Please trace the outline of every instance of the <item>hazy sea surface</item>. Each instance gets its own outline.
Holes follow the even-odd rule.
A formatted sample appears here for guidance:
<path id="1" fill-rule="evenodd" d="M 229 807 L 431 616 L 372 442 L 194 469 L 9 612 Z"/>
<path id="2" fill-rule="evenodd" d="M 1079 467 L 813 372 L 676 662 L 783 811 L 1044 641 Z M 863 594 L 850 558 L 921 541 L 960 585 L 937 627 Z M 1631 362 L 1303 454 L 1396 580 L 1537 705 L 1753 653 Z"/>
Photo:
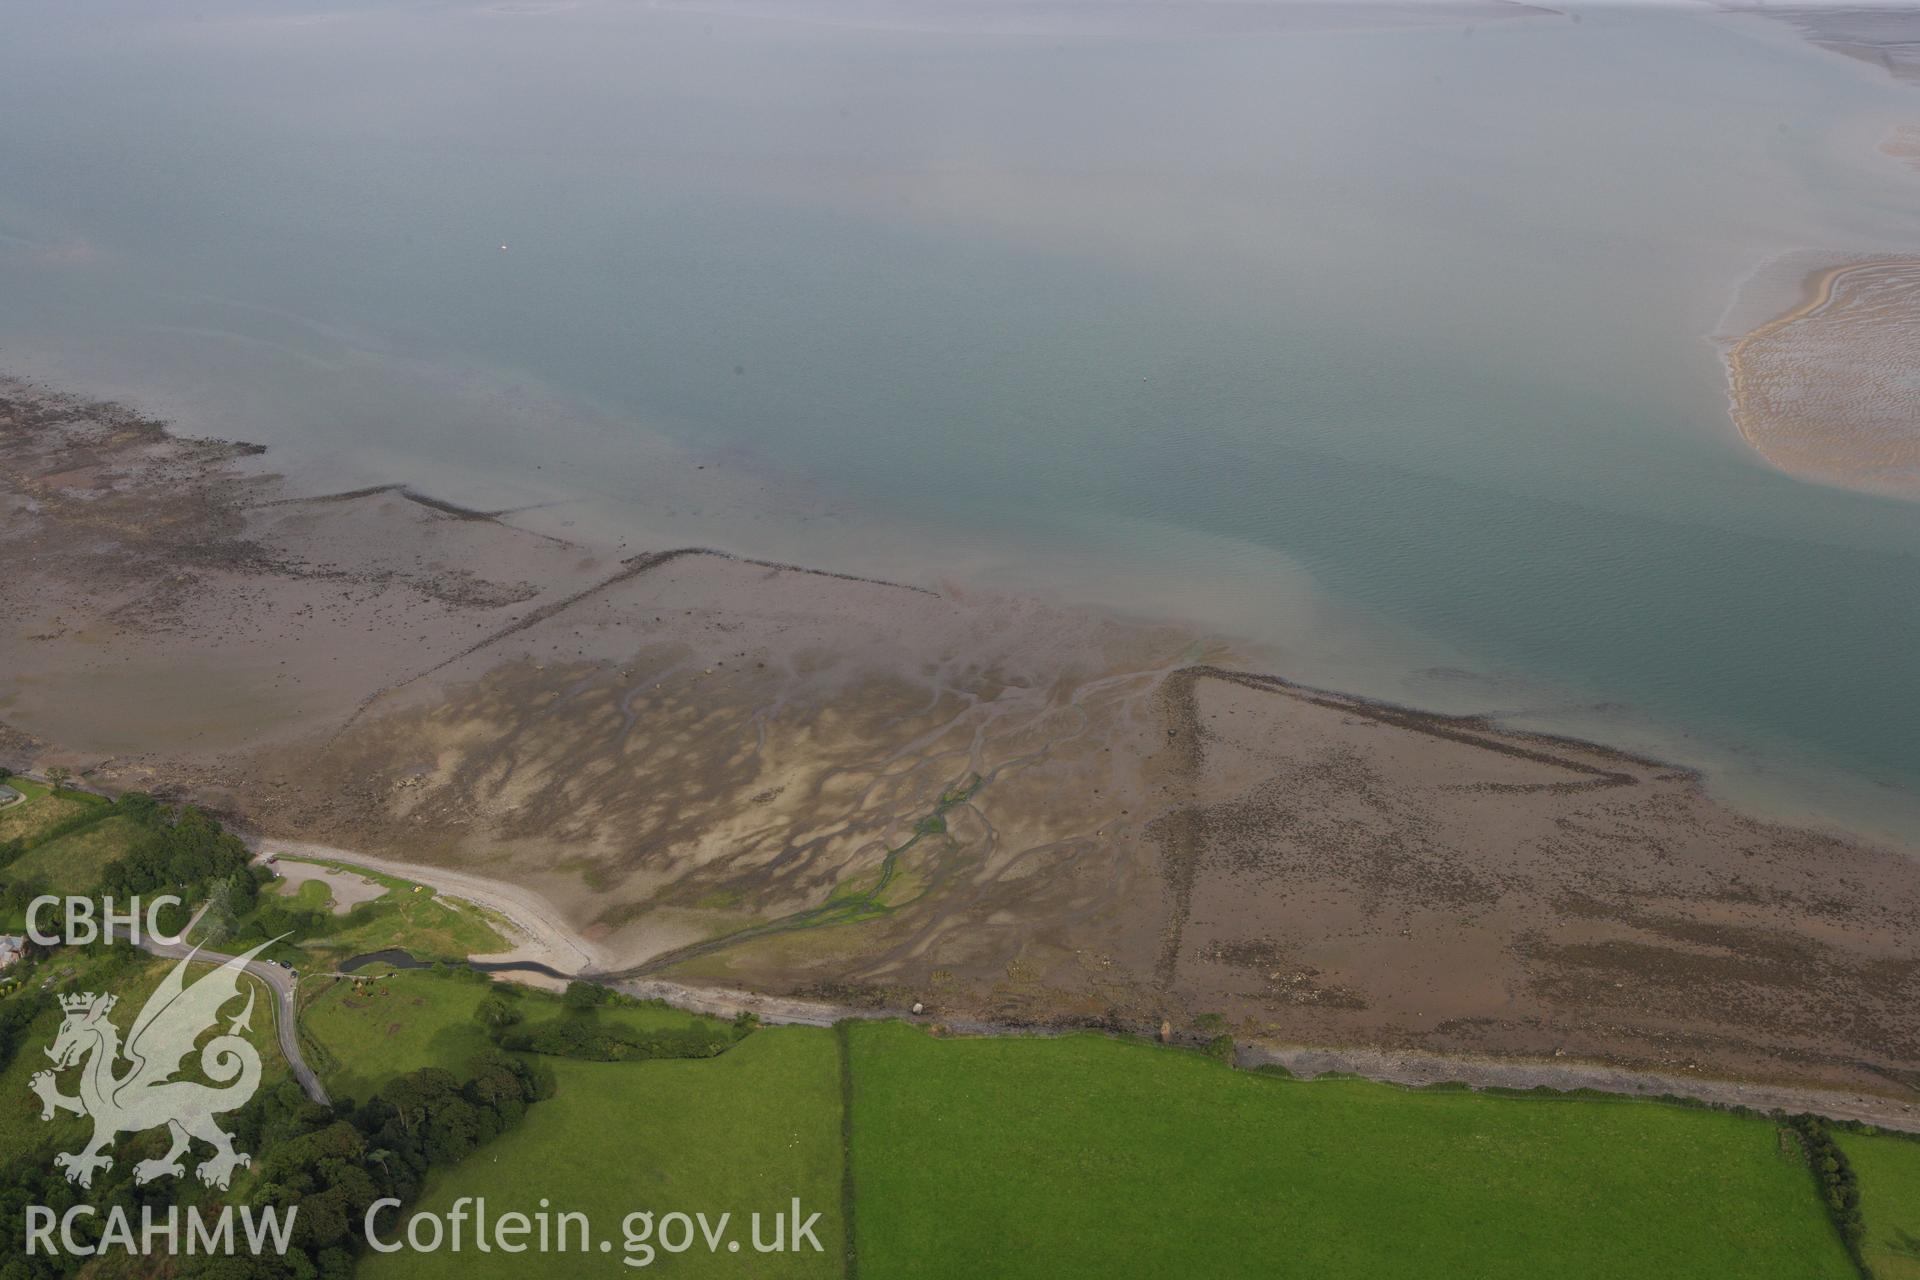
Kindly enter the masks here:
<path id="1" fill-rule="evenodd" d="M 1139 30 L 1046 5 L 1031 29 L 974 8 L 780 6 L 167 4 L 24 0 L 0 22 L 0 366 L 139 401 L 201 430 L 263 441 L 314 484 L 396 478 L 474 502 L 552 502 L 529 519 L 590 522 L 858 571 L 1004 583 L 1195 620 L 1270 645 L 1275 669 L 1306 680 L 1620 740 L 1708 766 L 1743 797 L 1897 834 L 1920 802 L 1920 505 L 1806 484 L 1767 470 L 1732 431 L 1714 332 L 1742 281 L 1786 254 L 1920 252 L 1920 179 L 1874 146 L 1895 123 L 1920 121 L 1920 92 L 1759 19 L 1647 6 L 1446 25 L 1248 32 L 1205 5 L 1161 7 Z"/>

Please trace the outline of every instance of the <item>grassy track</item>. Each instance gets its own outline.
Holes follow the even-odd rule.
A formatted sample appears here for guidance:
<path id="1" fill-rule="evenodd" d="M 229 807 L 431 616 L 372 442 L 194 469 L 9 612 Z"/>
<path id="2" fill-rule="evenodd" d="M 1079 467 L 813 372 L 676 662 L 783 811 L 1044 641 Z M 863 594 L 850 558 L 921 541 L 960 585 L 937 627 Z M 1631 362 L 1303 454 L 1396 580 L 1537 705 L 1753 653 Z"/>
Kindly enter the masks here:
<path id="1" fill-rule="evenodd" d="M 45 797 L 51 789 L 48 785 L 17 775 L 11 775 L 0 781 L 21 795 L 27 803 Z"/>
<path id="2" fill-rule="evenodd" d="M 444 1214 L 457 1196 L 485 1197 L 488 1213 L 537 1212 L 544 1196 L 553 1208 L 589 1213 L 597 1237 L 611 1237 L 613 1252 L 546 1256 L 411 1251 L 371 1258 L 359 1269 L 362 1280 L 473 1280 L 637 1274 L 621 1264 L 621 1220 L 636 1210 L 732 1213 L 729 1233 L 743 1244 L 739 1253 L 695 1251 L 657 1258 L 642 1274 L 767 1278 L 840 1276 L 843 1261 L 838 1212 L 840 1181 L 839 1075 L 833 1034 L 828 1030 L 784 1027 L 761 1030 L 722 1056 L 710 1060 L 598 1063 L 549 1058 L 557 1092 L 533 1106 L 524 1122 L 460 1165 L 433 1176 L 421 1207 Z M 815 1230 L 825 1251 L 758 1255 L 750 1249 L 747 1213 L 785 1211 L 794 1197 L 823 1216 Z"/>
<path id="3" fill-rule="evenodd" d="M 1920 1141 L 1888 1135 L 1867 1136 L 1835 1130 L 1834 1135 L 1858 1176 L 1867 1234 L 1862 1251 L 1877 1280 L 1920 1280 Z"/>
<path id="4" fill-rule="evenodd" d="M 835 1028 L 840 1098 L 839 1118 L 842 1167 L 840 1206 L 843 1224 L 845 1263 L 843 1273 L 846 1280 L 857 1280 L 859 1272 L 857 1213 L 858 1190 L 853 1137 L 854 1093 L 852 1050 L 852 1022 L 842 1021 Z"/>
<path id="5" fill-rule="evenodd" d="M 1201 1057 L 1101 1038 L 937 1040 L 899 1023 L 852 1028 L 860 1269 L 884 1277 L 932 1276 L 1337 1277 L 1722 1277 L 1847 1280 L 1853 1271 L 1799 1165 L 1768 1120 L 1646 1103 L 1544 1100 L 1413 1092 L 1356 1081 L 1304 1083 L 1237 1072 Z"/>

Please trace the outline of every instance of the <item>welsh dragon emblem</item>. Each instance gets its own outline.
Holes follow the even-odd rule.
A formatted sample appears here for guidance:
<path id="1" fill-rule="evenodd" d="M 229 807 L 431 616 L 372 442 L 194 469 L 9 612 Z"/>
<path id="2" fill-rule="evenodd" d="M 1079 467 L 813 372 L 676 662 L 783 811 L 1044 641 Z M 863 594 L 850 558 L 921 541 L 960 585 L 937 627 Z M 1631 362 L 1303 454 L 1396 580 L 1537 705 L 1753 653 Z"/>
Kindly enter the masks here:
<path id="1" fill-rule="evenodd" d="M 176 964 L 138 1013 L 123 1047 L 119 1032 L 109 1019 L 118 997 L 89 993 L 61 996 L 64 1019 L 48 1055 L 55 1067 L 36 1073 L 28 1083 L 43 1103 L 42 1121 L 51 1121 L 59 1110 L 93 1118 L 96 1129 L 81 1151 L 57 1154 L 54 1161 L 70 1181 L 88 1188 L 96 1172 L 112 1166 L 106 1150 L 119 1135 L 166 1126 L 173 1144 L 163 1157 L 137 1162 L 134 1180 L 142 1185 L 164 1175 L 185 1176 L 181 1158 L 196 1137 L 216 1150 L 194 1170 L 203 1183 L 225 1190 L 236 1167 L 251 1165 L 250 1155 L 234 1151 L 232 1137 L 214 1121 L 214 1114 L 234 1111 L 253 1095 L 262 1077 L 258 1052 L 244 1037 L 255 1002 L 252 989 L 241 1012 L 199 1050 L 199 1072 L 214 1084 L 175 1079 L 203 1032 L 216 1026 L 221 1009 L 239 994 L 239 978 L 247 963 L 270 942 L 237 956 L 189 987 L 184 975 L 198 948 Z M 77 1098 L 58 1091 L 57 1074 L 77 1065 L 81 1068 Z"/>

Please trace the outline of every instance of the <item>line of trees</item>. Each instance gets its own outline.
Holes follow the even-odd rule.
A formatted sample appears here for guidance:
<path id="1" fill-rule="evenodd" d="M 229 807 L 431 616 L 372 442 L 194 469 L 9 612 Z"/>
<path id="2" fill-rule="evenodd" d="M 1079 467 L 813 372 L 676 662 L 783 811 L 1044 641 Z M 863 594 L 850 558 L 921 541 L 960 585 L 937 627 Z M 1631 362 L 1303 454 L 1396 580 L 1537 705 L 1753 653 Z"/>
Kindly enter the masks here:
<path id="1" fill-rule="evenodd" d="M 1857 1177 L 1845 1153 L 1831 1135 L 1829 1123 L 1821 1117 L 1802 1113 L 1788 1118 L 1786 1123 L 1799 1138 L 1828 1213 L 1850 1257 L 1865 1280 L 1875 1280 L 1864 1256 L 1865 1224 L 1860 1205 L 1860 1195 Z"/>
<path id="2" fill-rule="evenodd" d="M 224 1121 L 239 1149 L 256 1155 L 251 1184 L 240 1182 L 244 1204 L 296 1209 L 291 1246 L 285 1256 L 176 1257 L 168 1274 L 200 1280 L 349 1280 L 366 1245 L 363 1231 L 366 1210 L 377 1198 L 394 1197 L 410 1205 L 417 1197 L 431 1168 L 455 1163 L 513 1126 L 543 1093 L 533 1073 L 504 1054 L 489 1054 L 463 1082 L 442 1068 L 421 1068 L 394 1079 L 362 1106 L 346 1099 L 330 1109 L 314 1103 L 289 1079 L 264 1089 Z M 110 1206 L 121 1205 L 136 1222 L 142 1205 L 151 1204 L 156 1214 L 189 1199 L 216 1200 L 188 1177 L 135 1186 L 131 1178 L 134 1162 L 163 1153 L 169 1136 L 162 1128 L 123 1141 L 91 1189 L 75 1188 L 41 1152 L 15 1157 L 0 1170 L 0 1280 L 53 1280 L 80 1272 L 92 1259 L 65 1255 L 25 1255 L 25 1206 L 38 1203 L 61 1213 L 75 1203 L 93 1204 L 100 1214 L 79 1221 L 80 1234 L 97 1233 Z"/>
<path id="3" fill-rule="evenodd" d="M 172 815 L 145 793 L 127 793 L 114 803 L 114 812 L 132 817 L 145 828 L 130 850 L 106 865 L 102 873 L 100 892 L 120 899 L 170 890 L 177 892 L 226 880 L 247 870 L 251 855 L 239 838 L 224 830 L 218 820 L 189 805 Z"/>
<path id="4" fill-rule="evenodd" d="M 562 996 L 563 1014 L 523 1030 L 519 989 L 509 985 L 496 988 L 476 1008 L 475 1017 L 502 1049 L 594 1061 L 620 1061 L 712 1058 L 726 1051 L 758 1027 L 757 1016 L 744 1012 L 728 1025 L 699 1018 L 686 1027 L 643 1030 L 597 1014 L 604 1007 L 641 1007 L 647 1003 L 589 982 L 573 981 Z"/>
<path id="5" fill-rule="evenodd" d="M 416 1200 L 430 1168 L 457 1162 L 519 1121 L 544 1088 L 526 1064 L 496 1050 L 482 1057 L 464 1081 L 442 1068 L 422 1068 L 397 1077 L 362 1105 L 345 1098 L 329 1108 L 313 1103 L 290 1078 L 263 1089 L 222 1122 L 256 1161 L 237 1186 L 240 1201 L 255 1206 L 297 1207 L 290 1251 L 285 1256 L 181 1257 L 170 1263 L 168 1274 L 210 1280 L 349 1280 L 366 1245 L 362 1232 L 366 1208 L 381 1197 Z M 105 866 L 93 895 L 124 900 L 172 892 L 187 901 L 177 917 L 159 922 L 169 932 L 184 926 L 190 905 L 212 892 L 235 917 L 252 911 L 259 898 L 259 879 L 245 845 L 211 816 L 190 806 L 173 811 L 137 791 L 99 804 L 27 840 L 0 845 L 0 859 L 13 859 L 38 844 L 116 815 L 130 818 L 141 828 L 128 851 Z M 73 1275 L 95 1261 L 85 1256 L 25 1254 L 26 1205 L 46 1205 L 57 1214 L 81 1202 L 96 1206 L 99 1214 L 79 1221 L 80 1234 L 94 1244 L 111 1207 L 119 1206 L 138 1222 L 141 1207 L 217 1203 L 222 1197 L 189 1177 L 134 1185 L 134 1165 L 166 1151 L 170 1136 L 164 1127 L 124 1138 L 90 1188 L 75 1188 L 52 1164 L 47 1143 L 0 1162 L 0 1280 L 46 1280 Z M 28 989 L 0 1001 L 0 1070 L 8 1065 L 54 1005 L 51 994 Z M 95 958 L 87 977 L 96 986 L 142 957 L 123 942 L 100 942 L 82 949 Z M 11 882 L 0 894 L 21 909 L 44 888 Z"/>
<path id="6" fill-rule="evenodd" d="M 351 929 L 393 908 L 374 900 L 354 904 L 344 918 L 325 908 L 315 909 L 303 907 L 282 894 L 261 894 L 261 889 L 274 875 L 267 868 L 255 866 L 244 884 L 238 876 L 227 889 L 225 907 L 230 921 L 245 921 L 229 927 L 236 947 L 284 936 L 292 946 L 308 938 Z"/>
<path id="7" fill-rule="evenodd" d="M 9 1066 L 23 1045 L 31 1026 L 40 1014 L 53 1006 L 52 994 L 28 989 L 0 1002 L 0 1073 Z"/>
<path id="8" fill-rule="evenodd" d="M 132 897 L 174 893 L 190 905 L 220 883 L 249 876 L 250 855 L 244 844 L 211 816 L 189 805 L 173 811 L 145 792 L 128 792 L 113 800 L 103 799 L 29 837 L 0 842 L 0 869 L 6 868 L 30 850 L 114 818 L 129 819 L 138 830 L 129 850 L 106 865 L 91 895 L 111 897 L 121 904 Z M 0 892 L 0 914 L 12 919 L 22 915 L 31 900 L 49 890 L 26 876 L 10 880 Z M 173 932 L 184 926 L 191 910 L 187 904 L 162 915 L 158 922 L 164 931 Z"/>

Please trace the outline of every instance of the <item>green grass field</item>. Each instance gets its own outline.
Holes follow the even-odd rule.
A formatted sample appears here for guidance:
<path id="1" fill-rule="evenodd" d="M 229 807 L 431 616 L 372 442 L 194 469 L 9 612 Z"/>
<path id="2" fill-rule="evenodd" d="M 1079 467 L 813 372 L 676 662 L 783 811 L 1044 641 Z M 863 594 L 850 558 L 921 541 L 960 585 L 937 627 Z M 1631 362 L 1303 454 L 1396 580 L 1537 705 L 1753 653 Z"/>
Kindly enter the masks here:
<path id="1" fill-rule="evenodd" d="M 17 775 L 10 775 L 0 782 L 17 792 L 29 803 L 46 796 L 51 789 L 48 785 Z"/>
<path id="2" fill-rule="evenodd" d="M 1861 1135 L 1834 1130 L 1834 1136 L 1856 1171 L 1861 1191 L 1862 1211 L 1868 1229 L 1863 1252 L 1877 1280 L 1920 1280 L 1920 1141 L 1889 1135 Z"/>
<path id="3" fill-rule="evenodd" d="M 301 1020 L 306 1042 L 319 1050 L 308 1055 L 334 1095 L 365 1098 L 395 1076 L 421 1066 L 440 1066 L 463 1078 L 479 1055 L 492 1048 L 491 1040 L 474 1016 L 481 1001 L 496 990 L 514 990 L 513 1005 L 521 1019 L 515 1030 L 532 1031 L 551 1019 L 581 1016 L 637 1031 L 666 1031 L 713 1024 L 683 1011 L 651 1006 L 604 1007 L 584 1014 L 568 1012 L 556 995 L 528 988 L 502 988 L 468 975 L 421 970 L 394 972 L 380 965 L 368 971 L 392 975 L 358 984 L 342 979 L 312 978 L 304 982 Z"/>
<path id="4" fill-rule="evenodd" d="M 357 985 L 348 980 L 321 978 L 303 980 L 301 1018 L 304 1044 L 320 1049 L 306 1053 L 334 1096 L 366 1098 L 391 1078 L 422 1066 L 440 1066 L 463 1078 L 470 1073 L 474 1059 L 492 1046 L 473 1013 L 490 991 L 486 983 L 414 969 Z"/>
<path id="5" fill-rule="evenodd" d="M 868 1276 L 1385 1277 L 1854 1277 L 1797 1151 L 1769 1120 L 1647 1102 L 1413 1091 L 1353 1080 L 1301 1082 L 1235 1071 L 1197 1055 L 1095 1036 L 941 1040 L 899 1023 L 850 1026 L 852 1196 L 860 1271 Z M 607 1064 L 549 1059 L 558 1090 L 515 1130 L 462 1166 L 436 1174 L 423 1206 L 443 1213 L 457 1196 L 485 1196 L 491 1213 L 534 1208 L 539 1197 L 590 1213 L 602 1233 L 633 1209 L 741 1212 L 794 1193 L 839 1232 L 840 1075 L 833 1035 L 802 1028 L 764 1029 L 716 1060 Z M 1920 1144 L 1847 1137 L 1868 1194 L 1876 1259 L 1905 1265 Z M 472 1253 L 371 1259 L 365 1275 L 577 1274 L 566 1257 L 500 1259 Z M 654 1262 L 670 1274 L 787 1275 L 756 1254 L 711 1256 L 702 1247 Z M 807 1256 L 797 1274 L 831 1274 L 839 1258 Z"/>
<path id="6" fill-rule="evenodd" d="M 27 1086 L 31 1076 L 49 1065 L 43 1051 L 52 1044 L 63 1017 L 58 1005 L 38 1015 L 15 1058 L 0 1074 L 0 1152 L 9 1155 L 76 1148 L 90 1131 L 92 1122 L 61 1112 L 53 1121 L 42 1121 L 39 1098 Z M 29 986 L 55 991 L 105 991 L 120 997 L 111 1019 L 125 1033 L 146 1000 L 175 962 L 137 954 L 119 962 L 108 954 L 91 956 L 67 947 L 36 969 Z M 255 990 L 257 1000 L 246 1038 L 260 1051 L 264 1086 L 288 1074 L 275 1037 L 272 994 L 259 980 L 243 975 L 240 991 Z M 194 964 L 188 982 L 199 980 L 212 966 Z M 63 1091 L 73 1093 L 73 1075 L 63 1077 Z M 224 1014 L 236 1014 L 242 1007 L 237 999 Z"/>
<path id="7" fill-rule="evenodd" d="M 634 1211 L 732 1213 L 729 1233 L 743 1244 L 739 1253 L 708 1254 L 703 1243 L 688 1253 L 658 1256 L 643 1273 L 682 1277 L 829 1277 L 843 1274 L 839 1071 L 833 1033 L 815 1028 L 764 1028 L 720 1057 L 708 1060 L 593 1063 L 551 1058 L 555 1095 L 534 1105 L 522 1123 L 455 1168 L 434 1174 L 420 1207 L 444 1214 L 457 1196 L 485 1197 L 488 1213 L 536 1212 L 543 1197 L 553 1208 L 587 1212 L 597 1237 L 611 1237 L 613 1252 L 588 1258 L 561 1254 L 399 1253 L 368 1258 L 358 1272 L 366 1280 L 417 1280 L 633 1274 L 622 1262 L 621 1221 Z M 751 1250 L 747 1214 L 785 1212 L 794 1197 L 822 1216 L 815 1230 L 825 1251 L 760 1255 Z"/>
<path id="8" fill-rule="evenodd" d="M 1359 1081 L 1298 1082 L 1236 1071 L 1202 1057 L 1088 1035 L 1051 1039 L 938 1039 L 900 1023 L 853 1026 L 853 1147 L 860 1269 L 874 1276 L 1367 1277 L 1774 1277 L 1847 1279 L 1853 1271 L 1801 1165 L 1767 1120 L 1638 1102 L 1548 1100 L 1405 1090 Z"/>
<path id="9" fill-rule="evenodd" d="M 106 864 L 130 851 L 144 829 L 131 817 L 117 816 L 34 846 L 3 872 L 6 879 L 27 881 L 51 892 L 82 894 L 94 889 Z"/>
<path id="10" fill-rule="evenodd" d="M 26 798 L 25 802 L 0 809 L 0 842 L 22 837 L 30 842 L 40 834 L 58 823 L 108 802 L 105 798 L 82 792 L 53 792 L 43 785 L 17 778 L 8 780 L 7 785 L 21 792 Z"/>
<path id="11" fill-rule="evenodd" d="M 1799 1151 L 1769 1119 L 1641 1101 L 1408 1090 L 1356 1080 L 1305 1082 L 1236 1070 L 1193 1053 L 1093 1035 L 944 1039 L 892 1022 L 758 1030 L 717 1058 L 603 1063 L 532 1054 L 553 1092 L 510 1131 L 458 1165 L 434 1171 L 419 1208 L 444 1213 L 458 1197 L 484 1197 L 489 1214 L 567 1210 L 587 1213 L 608 1254 L 402 1253 L 364 1258 L 360 1274 L 374 1278 L 573 1275 L 623 1267 L 622 1219 L 635 1211 L 733 1214 L 727 1233 L 742 1249 L 655 1255 L 648 1270 L 683 1276 L 823 1276 L 844 1274 L 846 1229 L 853 1225 L 859 1270 L 869 1277 L 1366 1277 L 1720 1277 L 1855 1280 Z M 492 1044 L 474 1011 L 501 988 L 469 974 L 411 969 L 371 982 L 308 978 L 302 1034 L 336 1098 L 363 1098 L 398 1073 L 433 1064 L 463 1076 Z M 1920 1141 L 1836 1132 L 1859 1175 L 1868 1230 L 1866 1256 L 1878 1280 L 1920 1280 Z M 27 1083 L 60 1019 L 44 1012 L 0 1078 L 0 1152 L 40 1155 L 79 1144 L 87 1123 L 70 1117 L 43 1124 Z M 128 1022 L 171 962 L 62 952 L 34 973 L 32 986 L 113 990 Z M 520 988 L 507 998 L 527 1031 L 560 1018 L 604 1019 L 640 1030 L 685 1029 L 705 1020 L 651 1004 L 569 1011 L 555 994 Z M 799 1197 L 825 1251 L 763 1256 L 749 1247 L 749 1214 L 771 1216 Z M 272 1080 L 285 1074 L 264 1000 L 249 1031 Z"/>
<path id="12" fill-rule="evenodd" d="M 297 890 L 287 893 L 288 880 L 278 879 L 268 883 L 261 892 L 276 894 L 289 905 L 304 910 L 320 911 L 329 909 L 332 898 L 327 885 L 320 881 L 307 881 L 300 884 Z"/>

